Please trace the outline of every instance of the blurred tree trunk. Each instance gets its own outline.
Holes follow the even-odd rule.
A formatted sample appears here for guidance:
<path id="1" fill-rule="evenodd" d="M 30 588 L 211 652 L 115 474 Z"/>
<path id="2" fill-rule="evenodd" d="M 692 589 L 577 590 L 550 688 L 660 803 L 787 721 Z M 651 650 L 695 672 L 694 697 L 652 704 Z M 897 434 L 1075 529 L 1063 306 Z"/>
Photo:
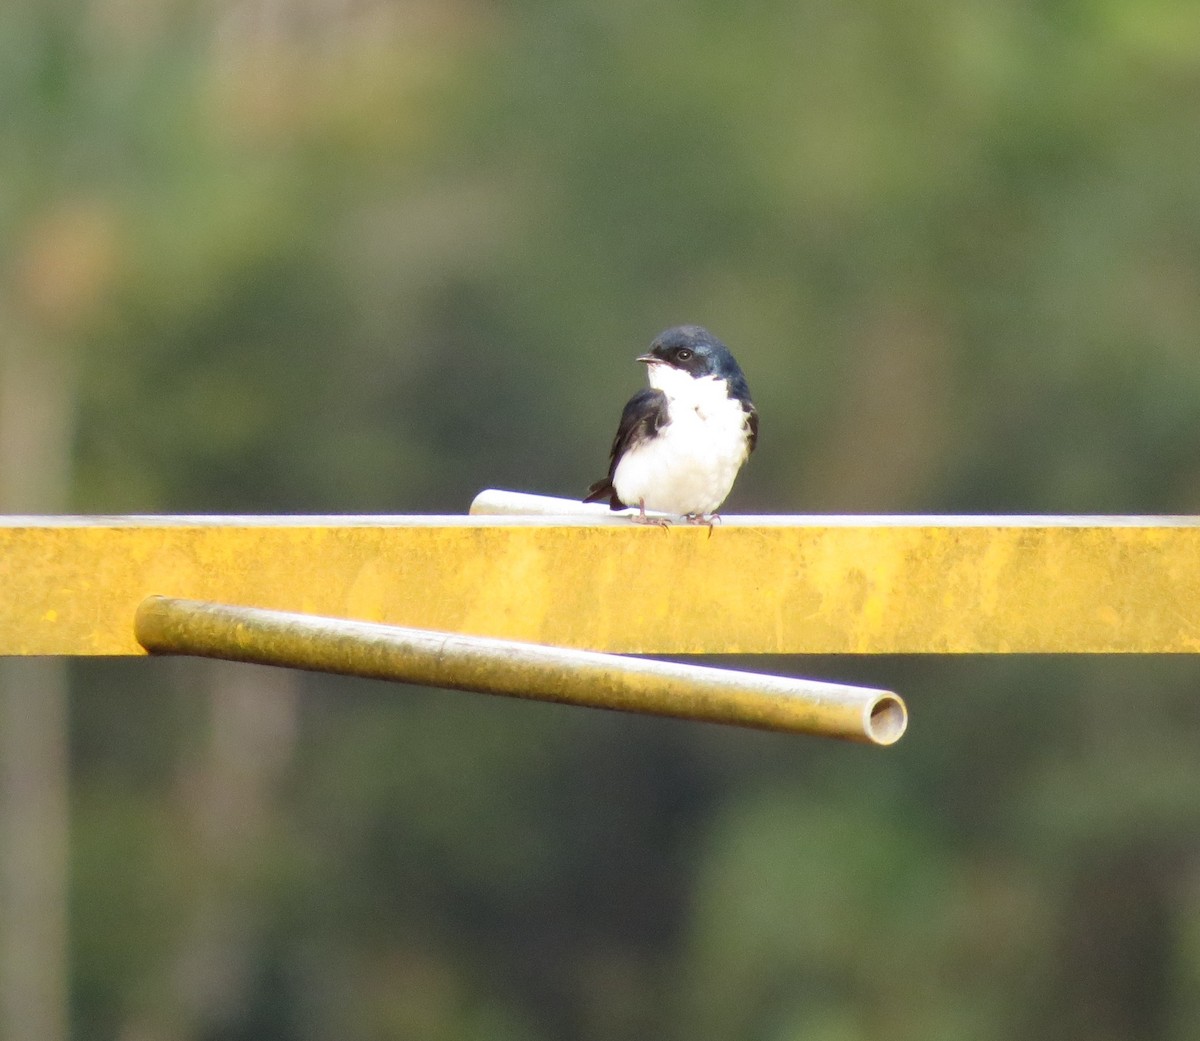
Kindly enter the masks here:
<path id="1" fill-rule="evenodd" d="M 193 1037 L 232 1032 L 246 1019 L 258 979 L 261 933 L 264 922 L 257 885 L 265 845 L 269 845 L 279 783 L 292 758 L 299 684 L 295 671 L 211 661 L 203 670 L 211 691 L 210 738 L 192 788 L 195 794 L 193 821 L 204 855 L 202 878 L 192 924 L 184 938 L 174 973 L 177 982 L 173 1021 L 180 1026 L 179 1036 Z"/>
<path id="2" fill-rule="evenodd" d="M 68 1031 L 67 924 L 68 778 L 66 728 L 67 669 L 65 660 L 52 658 L 0 658 L 0 1036 L 8 1041 L 65 1041 Z M 0 513 L 61 511 L 67 503 L 74 394 L 67 357 L 45 345 L 21 339 L 9 333 L 0 345 Z"/>

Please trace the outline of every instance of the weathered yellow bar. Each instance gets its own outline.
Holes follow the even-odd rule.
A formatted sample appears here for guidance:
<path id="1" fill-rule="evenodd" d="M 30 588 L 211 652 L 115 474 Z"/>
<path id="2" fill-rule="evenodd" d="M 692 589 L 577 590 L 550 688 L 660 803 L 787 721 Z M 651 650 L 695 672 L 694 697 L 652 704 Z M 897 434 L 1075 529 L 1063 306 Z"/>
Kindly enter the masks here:
<path id="1" fill-rule="evenodd" d="M 131 620 L 142 599 L 157 594 L 594 650 L 634 653 L 813 653 L 1194 652 L 1200 649 L 1200 518 L 727 517 L 715 527 L 644 527 L 618 517 L 447 517 L 0 518 L 0 654 L 140 655 Z"/>
<path id="2" fill-rule="evenodd" d="M 906 730 L 907 714 L 903 701 L 890 691 L 487 638 L 156 596 L 140 604 L 134 620 L 138 640 L 152 653 L 183 654 L 341 674 L 528 699 L 843 739 L 879 745 L 893 745 Z"/>

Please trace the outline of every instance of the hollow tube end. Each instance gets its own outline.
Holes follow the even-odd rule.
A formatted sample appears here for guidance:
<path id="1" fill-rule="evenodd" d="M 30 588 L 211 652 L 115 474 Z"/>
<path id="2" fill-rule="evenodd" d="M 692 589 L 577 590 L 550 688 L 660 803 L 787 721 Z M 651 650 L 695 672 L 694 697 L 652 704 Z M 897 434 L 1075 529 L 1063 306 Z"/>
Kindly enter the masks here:
<path id="1" fill-rule="evenodd" d="M 908 717 L 906 706 L 901 698 L 891 692 L 884 692 L 866 707 L 864 723 L 865 734 L 870 742 L 883 746 L 893 745 L 900 739 L 907 729 Z"/>

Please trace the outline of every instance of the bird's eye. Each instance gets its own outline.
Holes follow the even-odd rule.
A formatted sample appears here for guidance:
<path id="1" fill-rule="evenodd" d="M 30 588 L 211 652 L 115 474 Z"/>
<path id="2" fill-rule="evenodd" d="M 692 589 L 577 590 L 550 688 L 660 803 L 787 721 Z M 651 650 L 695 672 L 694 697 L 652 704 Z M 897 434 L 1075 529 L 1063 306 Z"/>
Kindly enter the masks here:
<path id="1" fill-rule="evenodd" d="M 686 361 L 690 359 L 693 353 L 690 349 L 685 348 L 681 348 L 676 352 L 676 356 L 679 361 Z"/>

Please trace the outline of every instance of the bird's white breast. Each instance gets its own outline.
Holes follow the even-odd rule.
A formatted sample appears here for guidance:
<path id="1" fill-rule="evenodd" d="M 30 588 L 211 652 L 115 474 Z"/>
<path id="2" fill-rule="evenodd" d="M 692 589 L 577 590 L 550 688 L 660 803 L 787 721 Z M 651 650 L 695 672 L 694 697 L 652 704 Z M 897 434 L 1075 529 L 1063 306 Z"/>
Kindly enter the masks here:
<path id="1" fill-rule="evenodd" d="M 628 450 L 618 463 L 613 476 L 613 484 L 621 501 L 634 506 L 643 500 L 646 509 L 681 515 L 714 513 L 727 496 L 748 454 L 747 416 L 740 401 L 729 398 L 725 381 L 716 377 L 693 378 L 689 374 L 665 365 L 650 365 L 650 384 L 665 393 L 668 400 L 668 423 L 652 438 Z"/>

